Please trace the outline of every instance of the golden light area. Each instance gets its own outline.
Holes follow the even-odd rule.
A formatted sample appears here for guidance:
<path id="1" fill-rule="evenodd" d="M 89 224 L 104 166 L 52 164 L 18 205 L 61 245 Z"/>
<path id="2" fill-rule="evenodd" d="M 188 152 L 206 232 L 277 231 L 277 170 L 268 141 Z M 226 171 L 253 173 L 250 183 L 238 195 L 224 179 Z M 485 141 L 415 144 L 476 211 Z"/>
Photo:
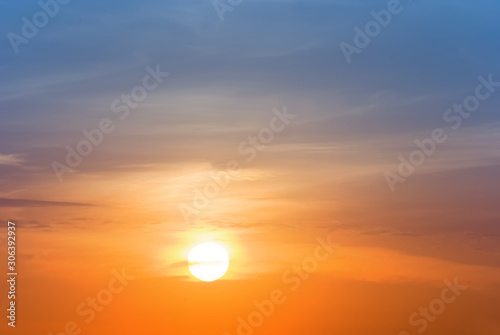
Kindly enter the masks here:
<path id="1" fill-rule="evenodd" d="M 214 243 L 205 243 L 197 246 L 192 249 L 188 257 L 189 269 L 192 274 L 198 279 L 206 282 L 210 282 L 219 279 L 227 272 L 229 265 L 229 256 L 225 249 L 219 245 Z"/>

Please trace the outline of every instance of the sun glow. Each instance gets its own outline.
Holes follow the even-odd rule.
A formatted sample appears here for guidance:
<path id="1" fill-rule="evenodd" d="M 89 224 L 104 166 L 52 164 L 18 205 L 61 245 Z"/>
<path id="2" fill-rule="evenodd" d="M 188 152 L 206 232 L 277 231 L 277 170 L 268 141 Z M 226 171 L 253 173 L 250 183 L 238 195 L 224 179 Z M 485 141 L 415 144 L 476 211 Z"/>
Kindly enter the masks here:
<path id="1" fill-rule="evenodd" d="M 227 272 L 229 265 L 229 256 L 225 249 L 217 244 L 213 243 L 204 243 L 193 248 L 188 257 L 189 269 L 192 274 L 197 278 L 203 281 L 210 282 L 219 279 Z"/>

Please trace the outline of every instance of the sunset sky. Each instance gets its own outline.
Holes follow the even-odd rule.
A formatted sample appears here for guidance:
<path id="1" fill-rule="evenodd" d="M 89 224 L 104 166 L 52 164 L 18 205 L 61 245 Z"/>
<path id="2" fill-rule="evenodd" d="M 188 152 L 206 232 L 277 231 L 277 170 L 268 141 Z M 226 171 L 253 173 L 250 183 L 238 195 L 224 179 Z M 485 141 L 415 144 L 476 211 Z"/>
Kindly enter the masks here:
<path id="1" fill-rule="evenodd" d="M 31 22 L 42 7 L 35 1 L 0 0 L 0 270 L 7 274 L 7 219 L 17 224 L 18 306 L 16 328 L 6 326 L 7 288 L 5 280 L 0 284 L 1 334 L 43 335 L 168 334 L 195 335 L 277 334 L 290 335 L 500 335 L 500 94 L 499 1 L 402 1 L 377 32 L 366 35 L 365 26 L 393 8 L 397 0 L 322 0 L 160 1 L 51 1 L 52 16 L 28 39 L 23 17 Z M 190 249 L 204 242 L 216 242 L 228 252 L 230 262 L 227 274 L 214 282 L 201 282 L 190 273 L 187 260 Z M 90 312 L 78 308 L 111 286 L 120 289 L 109 303 Z M 280 301 L 258 326 L 251 325 L 262 301 Z M 422 308 L 433 310 L 442 305 L 446 309 L 429 319 L 421 315 Z M 346 57 L 345 44 L 357 50 Z"/>

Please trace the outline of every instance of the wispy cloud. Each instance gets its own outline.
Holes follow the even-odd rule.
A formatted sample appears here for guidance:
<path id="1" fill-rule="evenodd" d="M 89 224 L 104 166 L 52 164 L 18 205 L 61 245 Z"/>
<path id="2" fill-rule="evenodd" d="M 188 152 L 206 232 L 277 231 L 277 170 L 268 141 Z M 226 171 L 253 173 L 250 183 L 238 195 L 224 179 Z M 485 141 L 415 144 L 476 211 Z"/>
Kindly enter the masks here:
<path id="1" fill-rule="evenodd" d="M 20 199 L 0 198 L 0 206 L 5 207 L 39 207 L 62 206 L 95 206 L 95 205 L 87 203 L 66 202 L 52 201 L 47 201 L 27 199 Z"/>
<path id="2" fill-rule="evenodd" d="M 20 155 L 12 154 L 7 155 L 1 154 L 0 155 L 0 165 L 19 165 L 23 163 L 24 161 L 23 159 L 18 156 Z"/>

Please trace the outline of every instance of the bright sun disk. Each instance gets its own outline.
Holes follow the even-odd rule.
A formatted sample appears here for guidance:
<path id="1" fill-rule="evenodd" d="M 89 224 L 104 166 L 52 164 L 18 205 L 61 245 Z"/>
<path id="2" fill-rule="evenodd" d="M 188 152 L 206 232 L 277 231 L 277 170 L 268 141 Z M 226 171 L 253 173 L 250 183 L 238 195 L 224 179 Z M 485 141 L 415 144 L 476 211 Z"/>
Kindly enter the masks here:
<path id="1" fill-rule="evenodd" d="M 222 277 L 228 269 L 229 265 L 229 257 L 225 249 L 219 245 L 214 243 L 204 243 L 193 248 L 188 257 L 189 269 L 194 276 L 200 280 L 208 282 L 216 280 Z"/>

